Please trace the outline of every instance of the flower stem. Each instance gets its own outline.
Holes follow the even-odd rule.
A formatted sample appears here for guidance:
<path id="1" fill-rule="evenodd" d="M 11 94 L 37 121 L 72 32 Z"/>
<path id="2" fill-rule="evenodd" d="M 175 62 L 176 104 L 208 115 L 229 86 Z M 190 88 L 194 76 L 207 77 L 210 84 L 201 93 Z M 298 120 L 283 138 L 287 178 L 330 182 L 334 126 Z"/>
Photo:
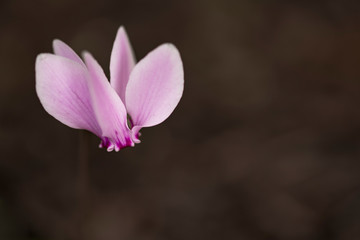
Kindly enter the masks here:
<path id="1" fill-rule="evenodd" d="M 77 236 L 78 234 L 77 240 L 86 240 L 86 221 L 89 211 L 90 206 L 89 203 L 90 196 L 89 195 L 89 150 L 90 138 L 91 136 L 89 132 L 84 130 L 80 132 L 79 138 L 78 167 L 78 225 L 78 231 Z"/>

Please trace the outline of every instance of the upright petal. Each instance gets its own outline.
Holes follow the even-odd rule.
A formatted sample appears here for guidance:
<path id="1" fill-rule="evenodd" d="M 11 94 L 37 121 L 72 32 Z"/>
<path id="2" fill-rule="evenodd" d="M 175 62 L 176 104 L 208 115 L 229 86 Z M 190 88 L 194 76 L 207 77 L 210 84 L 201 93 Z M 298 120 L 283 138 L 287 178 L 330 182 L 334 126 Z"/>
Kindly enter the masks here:
<path id="1" fill-rule="evenodd" d="M 117 151 L 127 146 L 133 146 L 134 144 L 131 140 L 130 131 L 127 125 L 127 115 L 125 107 L 121 100 L 108 81 L 101 67 L 89 53 L 84 53 L 84 60 L 91 76 L 89 82 L 89 86 L 92 102 L 97 120 L 102 130 L 102 142 L 99 147 L 106 147 L 109 152 L 113 150 Z"/>
<path id="2" fill-rule="evenodd" d="M 133 52 L 127 35 L 124 27 L 120 27 L 117 33 L 113 46 L 110 63 L 110 81 L 112 86 L 125 104 L 125 92 L 126 86 L 128 82 L 129 76 L 135 64 L 135 60 Z"/>
<path id="3" fill-rule="evenodd" d="M 138 63 L 134 68 L 131 74 L 126 90 L 126 107 L 132 119 L 134 127 L 133 130 L 133 140 L 137 142 L 137 133 L 141 127 L 148 127 L 156 125 L 165 120 L 173 111 L 177 105 L 183 93 L 184 79 L 183 67 L 180 55 L 176 47 L 171 44 L 163 44 L 151 52 Z"/>
<path id="4" fill-rule="evenodd" d="M 56 39 L 53 42 L 53 48 L 55 55 L 63 56 L 64 57 L 72 60 L 84 66 L 85 66 L 83 62 L 80 57 L 76 54 L 74 50 L 72 49 L 66 44 L 60 40 Z"/>
<path id="5" fill-rule="evenodd" d="M 89 130 L 99 136 L 101 136 L 101 130 L 98 124 L 91 104 L 90 95 L 87 83 L 88 74 L 85 68 L 77 62 L 64 57 L 51 54 L 39 54 L 36 60 L 36 91 L 41 103 L 47 112 L 55 118 L 66 125 L 73 128 Z"/>

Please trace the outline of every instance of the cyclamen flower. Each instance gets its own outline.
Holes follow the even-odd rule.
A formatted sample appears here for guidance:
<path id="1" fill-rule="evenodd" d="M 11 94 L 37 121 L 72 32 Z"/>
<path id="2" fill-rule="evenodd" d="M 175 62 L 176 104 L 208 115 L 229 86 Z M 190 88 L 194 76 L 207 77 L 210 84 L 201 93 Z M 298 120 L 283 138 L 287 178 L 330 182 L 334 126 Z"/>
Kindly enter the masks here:
<path id="1" fill-rule="evenodd" d="M 36 91 L 41 103 L 47 112 L 62 123 L 72 128 L 89 130 L 102 139 L 99 147 L 105 147 L 109 151 L 118 151 L 123 148 L 140 142 L 139 137 L 139 130 L 143 127 L 151 127 L 164 121 L 173 111 L 179 102 L 183 92 L 184 78 L 182 62 L 178 50 L 171 44 L 165 44 L 161 45 L 151 52 L 135 65 L 135 60 L 132 49 L 124 28 L 120 26 L 113 46 L 110 63 L 110 83 L 101 67 L 93 57 L 87 52 L 83 53 L 84 62 L 69 46 L 59 40 L 53 40 L 54 54 L 45 53 L 39 54 L 36 60 Z M 127 115 L 130 115 L 129 125 Z"/>

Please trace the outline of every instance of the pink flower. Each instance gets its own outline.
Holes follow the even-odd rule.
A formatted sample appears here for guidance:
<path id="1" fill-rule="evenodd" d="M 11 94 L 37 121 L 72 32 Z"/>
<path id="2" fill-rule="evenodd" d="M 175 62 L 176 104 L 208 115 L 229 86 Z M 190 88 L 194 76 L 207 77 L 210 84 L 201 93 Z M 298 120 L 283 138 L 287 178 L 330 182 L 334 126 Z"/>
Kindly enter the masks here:
<path id="1" fill-rule="evenodd" d="M 143 127 L 151 127 L 164 121 L 173 111 L 179 102 L 183 92 L 184 80 L 183 67 L 179 52 L 173 44 L 162 44 L 151 52 L 135 65 L 135 59 L 127 36 L 124 28 L 120 26 L 113 46 L 110 63 L 110 83 L 105 75 L 101 67 L 89 52 L 83 53 L 84 62 L 69 46 L 59 40 L 53 40 L 54 54 L 45 53 L 39 54 L 36 60 L 36 88 L 37 94 L 45 110 L 56 119 L 69 127 L 91 131 L 101 139 L 100 147 L 105 147 L 109 151 L 117 151 L 128 146 L 133 146 L 139 142 L 139 130 Z M 131 116 L 130 127 L 127 122 L 127 115 Z"/>

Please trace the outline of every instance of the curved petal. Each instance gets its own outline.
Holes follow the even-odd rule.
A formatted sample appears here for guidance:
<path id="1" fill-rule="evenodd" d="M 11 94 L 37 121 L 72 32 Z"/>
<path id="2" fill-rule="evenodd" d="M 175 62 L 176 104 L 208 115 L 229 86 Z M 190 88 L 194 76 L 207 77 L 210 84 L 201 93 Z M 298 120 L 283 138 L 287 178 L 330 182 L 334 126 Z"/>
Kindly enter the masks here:
<path id="1" fill-rule="evenodd" d="M 134 126 L 133 131 L 137 131 L 132 136 L 136 136 L 141 127 L 148 127 L 156 125 L 165 120 L 173 111 L 177 105 L 183 93 L 184 79 L 183 67 L 180 55 L 176 47 L 171 44 L 163 44 L 151 52 L 135 66 L 131 74 L 126 90 L 126 107 L 132 119 Z"/>
<path id="2" fill-rule="evenodd" d="M 110 66 L 110 81 L 112 86 L 120 97 L 124 104 L 125 102 L 125 91 L 128 81 L 130 73 L 133 68 L 135 64 L 135 60 L 133 52 L 127 35 L 125 29 L 121 26 L 118 31 L 114 42 L 112 51 L 111 55 Z"/>
<path id="3" fill-rule="evenodd" d="M 73 50 L 66 44 L 60 40 L 56 39 L 54 40 L 53 41 L 53 48 L 55 55 L 62 56 L 66 58 L 70 59 L 84 66 L 85 66 L 83 62 L 80 57 L 76 54 L 74 50 Z"/>
<path id="4" fill-rule="evenodd" d="M 87 83 L 88 74 L 85 68 L 78 63 L 64 57 L 51 54 L 39 54 L 36 60 L 36 88 L 37 94 L 43 106 L 48 113 L 61 122 L 66 125 L 73 128 L 89 130 L 99 136 L 101 136 L 101 130 L 95 117 L 91 103 L 89 90 Z"/>
<path id="5" fill-rule="evenodd" d="M 101 67 L 89 53 L 84 53 L 84 60 L 91 76 L 89 80 L 89 88 L 96 118 L 102 130 L 102 142 L 99 147 L 106 147 L 109 152 L 113 150 L 118 151 L 122 148 L 129 146 L 134 146 L 134 144 L 131 140 L 130 131 L 127 125 L 127 115 L 125 107 L 121 100 L 108 81 Z"/>

